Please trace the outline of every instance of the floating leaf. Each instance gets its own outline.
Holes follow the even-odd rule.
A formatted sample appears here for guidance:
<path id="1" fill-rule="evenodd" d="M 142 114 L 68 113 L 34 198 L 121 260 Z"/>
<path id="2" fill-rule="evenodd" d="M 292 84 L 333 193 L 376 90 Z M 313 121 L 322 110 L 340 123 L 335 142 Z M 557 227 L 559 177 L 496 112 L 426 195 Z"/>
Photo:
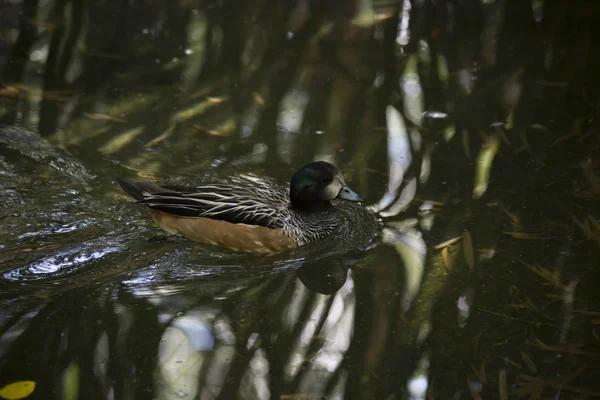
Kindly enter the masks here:
<path id="1" fill-rule="evenodd" d="M 458 236 L 451 239 L 445 241 L 435 246 L 434 247 L 435 250 L 443 249 L 444 248 L 450 246 L 456 242 L 462 239 L 462 236 Z"/>
<path id="2" fill-rule="evenodd" d="M 536 233 L 518 232 L 514 232 L 504 231 L 503 234 L 510 236 L 516 239 L 535 240 L 547 240 L 551 239 L 551 237 L 543 236 L 540 234 Z"/>
<path id="3" fill-rule="evenodd" d="M 448 247 L 444 247 L 442 251 L 442 256 L 443 264 L 446 270 L 449 272 L 452 270 L 452 266 L 449 258 L 448 251 Z"/>
<path id="4" fill-rule="evenodd" d="M 500 207 L 500 210 L 505 213 L 510 220 L 514 227 L 515 226 L 520 226 L 520 221 L 519 217 L 515 214 L 511 212 L 507 209 L 502 207 Z"/>
<path id="5" fill-rule="evenodd" d="M 22 399 L 27 397 L 34 391 L 36 383 L 33 381 L 19 381 L 12 383 L 5 386 L 0 390 L 0 397 L 9 400 L 15 400 Z"/>

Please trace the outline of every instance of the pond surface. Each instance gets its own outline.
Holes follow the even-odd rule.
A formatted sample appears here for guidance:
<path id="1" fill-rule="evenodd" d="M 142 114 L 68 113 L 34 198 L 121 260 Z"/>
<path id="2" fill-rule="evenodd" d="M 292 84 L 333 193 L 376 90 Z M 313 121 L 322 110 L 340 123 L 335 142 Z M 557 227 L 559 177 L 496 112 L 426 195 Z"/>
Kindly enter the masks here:
<path id="1" fill-rule="evenodd" d="M 600 268 L 600 137 L 597 130 L 600 106 L 598 7 L 581 4 L 558 7 L 546 2 L 392 2 L 290 2 L 14 1 L 0 4 L 0 66 L 0 387 L 23 380 L 36 382 L 30 399 L 500 399 L 517 398 L 584 399 L 600 397 Z M 239 253 L 166 234 L 155 226 L 145 209 L 120 190 L 115 178 L 193 185 L 212 182 L 271 183 L 284 186 L 299 167 L 314 160 L 328 160 L 341 169 L 349 186 L 367 199 L 365 204 L 337 203 L 342 218 L 336 231 L 326 240 L 268 257 Z"/>

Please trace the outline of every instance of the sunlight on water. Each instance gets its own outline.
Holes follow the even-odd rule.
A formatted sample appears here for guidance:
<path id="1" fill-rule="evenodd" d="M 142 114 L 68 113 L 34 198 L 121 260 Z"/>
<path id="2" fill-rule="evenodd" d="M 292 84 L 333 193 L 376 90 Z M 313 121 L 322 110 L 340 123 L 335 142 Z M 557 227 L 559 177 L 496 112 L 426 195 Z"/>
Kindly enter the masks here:
<path id="1" fill-rule="evenodd" d="M 79 248 L 57 252 L 55 255 L 43 258 L 42 260 L 36 261 L 24 268 L 12 270 L 4 275 L 5 279 L 13 280 L 40 279 L 45 275 L 61 275 L 69 272 L 73 272 L 79 266 L 85 266 L 89 261 L 98 260 L 110 254 L 121 251 L 122 247 L 109 247 L 93 251 L 86 249 Z"/>

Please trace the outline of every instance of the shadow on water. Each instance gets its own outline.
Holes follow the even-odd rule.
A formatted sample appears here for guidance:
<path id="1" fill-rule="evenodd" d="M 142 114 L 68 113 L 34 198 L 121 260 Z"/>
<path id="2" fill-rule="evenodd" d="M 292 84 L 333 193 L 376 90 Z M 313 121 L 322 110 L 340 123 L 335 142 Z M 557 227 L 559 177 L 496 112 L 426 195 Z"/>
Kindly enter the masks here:
<path id="1" fill-rule="evenodd" d="M 597 24 L 600 8 L 594 2 L 508 1 L 362 1 L 130 2 L 14 0 L 0 4 L 0 396 L 5 398 L 112 399 L 228 399 L 361 398 L 366 399 L 597 398 L 600 346 L 597 254 L 600 237 L 599 45 Z M 299 166 L 316 159 L 336 163 L 352 187 L 368 199 L 366 206 L 342 203 L 340 225 L 328 240 L 269 257 L 241 254 L 167 235 L 153 225 L 146 211 L 119 190 L 114 177 L 184 184 L 233 181 L 251 185 L 261 179 L 282 186 Z"/>

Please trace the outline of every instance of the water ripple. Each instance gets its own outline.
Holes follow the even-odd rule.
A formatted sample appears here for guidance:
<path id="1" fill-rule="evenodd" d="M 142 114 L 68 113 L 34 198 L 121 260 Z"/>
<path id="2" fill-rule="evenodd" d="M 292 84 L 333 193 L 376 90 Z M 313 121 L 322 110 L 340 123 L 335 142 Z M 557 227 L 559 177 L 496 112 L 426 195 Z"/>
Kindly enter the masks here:
<path id="1" fill-rule="evenodd" d="M 116 253 L 123 249 L 119 246 L 113 246 L 103 247 L 102 246 L 85 244 L 74 247 L 51 252 L 40 259 L 33 262 L 28 265 L 9 271 L 2 276 L 6 279 L 13 281 L 32 281 L 54 277 L 61 276 L 65 274 L 74 272 L 94 262 L 103 258 L 112 253 Z"/>

